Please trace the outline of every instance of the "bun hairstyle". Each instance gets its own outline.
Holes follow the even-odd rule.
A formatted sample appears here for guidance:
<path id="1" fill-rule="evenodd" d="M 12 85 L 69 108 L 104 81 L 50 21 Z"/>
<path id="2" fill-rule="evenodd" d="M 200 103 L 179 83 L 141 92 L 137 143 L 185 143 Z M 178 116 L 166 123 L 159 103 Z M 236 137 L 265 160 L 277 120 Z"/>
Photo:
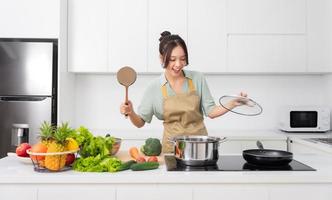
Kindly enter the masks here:
<path id="1" fill-rule="evenodd" d="M 159 46 L 159 52 L 162 57 L 163 63 L 163 68 L 166 68 L 168 65 L 170 60 L 171 54 L 174 48 L 178 46 L 182 47 L 183 51 L 184 50 L 186 58 L 186 65 L 190 64 L 189 63 L 188 60 L 188 56 L 187 47 L 183 39 L 178 35 L 174 35 L 172 34 L 168 31 L 163 31 L 165 32 L 162 32 L 160 37 L 159 40 L 160 41 Z"/>

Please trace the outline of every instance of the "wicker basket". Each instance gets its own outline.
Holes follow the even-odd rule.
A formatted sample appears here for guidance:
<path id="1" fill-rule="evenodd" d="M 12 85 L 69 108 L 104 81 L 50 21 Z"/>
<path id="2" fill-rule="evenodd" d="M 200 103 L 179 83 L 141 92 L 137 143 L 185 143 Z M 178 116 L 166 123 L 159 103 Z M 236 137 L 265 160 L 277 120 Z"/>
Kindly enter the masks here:
<path id="1" fill-rule="evenodd" d="M 40 172 L 54 172 L 65 171 L 71 169 L 71 166 L 69 166 L 61 164 L 62 162 L 60 161 L 67 158 L 68 154 L 74 154 L 75 158 L 76 158 L 78 150 L 80 149 L 76 149 L 76 150 L 67 151 L 63 152 L 45 153 L 38 153 L 32 152 L 29 150 L 27 150 L 27 152 L 30 156 L 30 158 L 33 164 L 34 168 L 35 171 Z M 45 161 L 48 156 L 52 156 L 54 161 L 56 161 L 55 163 L 59 165 L 55 167 L 58 169 L 52 169 L 45 166 Z"/>

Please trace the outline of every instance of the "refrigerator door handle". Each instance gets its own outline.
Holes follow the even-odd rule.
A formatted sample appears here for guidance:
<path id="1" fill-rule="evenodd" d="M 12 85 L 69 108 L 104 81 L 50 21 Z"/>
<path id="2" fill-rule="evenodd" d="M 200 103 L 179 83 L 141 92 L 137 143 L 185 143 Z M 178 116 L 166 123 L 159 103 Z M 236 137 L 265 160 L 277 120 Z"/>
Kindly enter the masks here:
<path id="1" fill-rule="evenodd" d="M 0 103 L 1 101 L 4 102 L 10 102 L 25 101 L 42 101 L 46 99 L 48 97 L 43 96 L 45 97 L 0 97 Z"/>

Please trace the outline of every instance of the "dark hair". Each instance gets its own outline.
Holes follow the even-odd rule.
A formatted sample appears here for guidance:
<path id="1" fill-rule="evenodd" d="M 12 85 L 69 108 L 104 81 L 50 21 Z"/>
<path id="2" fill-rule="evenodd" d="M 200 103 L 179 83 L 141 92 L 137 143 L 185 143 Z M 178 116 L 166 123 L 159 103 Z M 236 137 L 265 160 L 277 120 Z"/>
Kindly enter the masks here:
<path id="1" fill-rule="evenodd" d="M 159 44 L 159 52 L 163 59 L 163 66 L 165 69 L 168 65 L 170 60 L 171 54 L 174 48 L 178 46 L 182 47 L 185 53 L 186 61 L 186 65 L 190 64 L 189 63 L 188 60 L 188 56 L 187 47 L 183 39 L 178 35 L 171 34 L 169 31 L 165 31 L 161 33 L 161 37 L 159 39 L 160 43 Z"/>

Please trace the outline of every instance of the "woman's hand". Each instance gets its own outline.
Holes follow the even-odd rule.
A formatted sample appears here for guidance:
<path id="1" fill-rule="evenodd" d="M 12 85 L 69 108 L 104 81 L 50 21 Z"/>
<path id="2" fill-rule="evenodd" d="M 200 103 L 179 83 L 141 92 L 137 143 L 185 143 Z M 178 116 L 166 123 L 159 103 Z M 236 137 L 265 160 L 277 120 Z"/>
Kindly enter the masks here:
<path id="1" fill-rule="evenodd" d="M 131 101 L 128 101 L 127 105 L 126 103 L 122 103 L 120 107 L 120 113 L 124 115 L 131 115 L 133 112 L 133 106 Z"/>
<path id="2" fill-rule="evenodd" d="M 239 98 L 234 99 L 231 103 L 233 108 L 239 106 L 244 105 L 249 101 L 245 98 L 247 98 L 247 93 L 243 92 L 240 92 L 239 96 L 238 94 Z"/>

